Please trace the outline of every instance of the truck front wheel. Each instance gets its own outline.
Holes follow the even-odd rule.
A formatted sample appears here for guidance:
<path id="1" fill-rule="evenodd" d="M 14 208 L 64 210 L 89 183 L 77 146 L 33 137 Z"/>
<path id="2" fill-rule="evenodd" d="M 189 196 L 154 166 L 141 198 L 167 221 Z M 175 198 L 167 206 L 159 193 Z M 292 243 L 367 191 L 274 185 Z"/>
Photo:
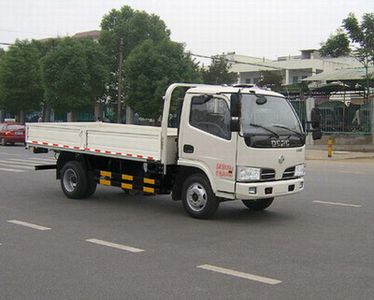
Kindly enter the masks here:
<path id="1" fill-rule="evenodd" d="M 82 164 L 77 161 L 70 161 L 65 164 L 61 171 L 61 176 L 60 181 L 62 189 L 65 195 L 69 198 L 73 199 L 77 199 L 86 198 L 91 191 L 88 191 L 89 185 L 87 173 L 85 169 Z"/>
<path id="2" fill-rule="evenodd" d="M 274 199 L 275 198 L 263 198 L 265 199 L 247 200 L 242 200 L 243 204 L 250 209 L 256 211 L 260 211 L 264 210 L 269 207 L 272 203 Z"/>
<path id="3" fill-rule="evenodd" d="M 219 202 L 215 196 L 208 180 L 206 177 L 200 174 L 194 174 L 187 178 L 183 184 L 182 193 L 182 202 L 185 209 L 187 213 L 191 216 L 195 218 L 203 219 L 207 219 L 212 217 L 218 208 Z"/>

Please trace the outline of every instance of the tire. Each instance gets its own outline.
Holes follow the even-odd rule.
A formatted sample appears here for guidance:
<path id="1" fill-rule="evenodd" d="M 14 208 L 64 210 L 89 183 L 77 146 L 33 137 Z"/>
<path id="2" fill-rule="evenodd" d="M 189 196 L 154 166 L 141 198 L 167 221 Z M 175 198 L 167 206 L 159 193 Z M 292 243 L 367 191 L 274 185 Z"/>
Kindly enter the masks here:
<path id="1" fill-rule="evenodd" d="M 61 176 L 60 181 L 62 190 L 67 197 L 73 199 L 82 199 L 88 197 L 89 188 L 88 177 L 87 172 L 80 162 L 76 161 L 68 161 L 64 166 L 61 171 Z"/>
<path id="2" fill-rule="evenodd" d="M 87 171 L 87 188 L 85 198 L 87 198 L 91 196 L 95 193 L 97 187 L 97 183 L 95 179 L 95 176 L 93 171 Z"/>
<path id="3" fill-rule="evenodd" d="M 219 207 L 219 201 L 215 196 L 208 180 L 204 175 L 198 174 L 194 174 L 187 178 L 183 184 L 182 191 L 182 201 L 184 208 L 189 215 L 194 218 L 203 219 L 207 219 L 211 218 Z"/>
<path id="4" fill-rule="evenodd" d="M 247 200 L 242 200 L 243 204 L 248 208 L 251 210 L 256 211 L 262 211 L 269 207 L 272 203 L 274 199 L 275 198 L 263 198 L 265 199 Z"/>

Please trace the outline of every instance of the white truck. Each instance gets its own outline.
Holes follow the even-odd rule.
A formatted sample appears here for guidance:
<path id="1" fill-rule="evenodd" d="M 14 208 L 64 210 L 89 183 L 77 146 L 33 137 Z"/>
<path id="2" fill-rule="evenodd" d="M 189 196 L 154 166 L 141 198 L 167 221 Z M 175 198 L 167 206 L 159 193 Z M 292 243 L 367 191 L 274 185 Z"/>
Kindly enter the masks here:
<path id="1" fill-rule="evenodd" d="M 89 197 L 95 192 L 97 184 L 120 187 L 124 190 L 135 190 L 150 194 L 165 194 L 172 193 L 173 200 L 182 200 L 183 205 L 188 214 L 196 218 L 209 218 L 215 213 L 221 201 L 232 200 L 241 200 L 251 210 L 263 210 L 270 206 L 275 197 L 290 195 L 301 191 L 304 187 L 305 132 L 291 104 L 281 94 L 246 85 L 218 86 L 176 83 L 169 86 L 164 97 L 164 104 L 161 127 L 103 123 L 99 122 L 79 123 L 26 123 L 26 143 L 28 148 L 33 148 L 34 153 L 53 151 L 58 154 L 56 164 L 37 166 L 36 169 L 56 169 L 56 176 L 60 181 L 63 192 L 68 198 L 79 199 Z M 318 111 L 312 112 L 313 139 L 320 138 Z M 171 105 L 173 91 L 178 88 L 184 89 L 184 98 L 178 100 L 178 105 Z M 169 126 L 172 108 L 176 110 L 175 129 Z"/>

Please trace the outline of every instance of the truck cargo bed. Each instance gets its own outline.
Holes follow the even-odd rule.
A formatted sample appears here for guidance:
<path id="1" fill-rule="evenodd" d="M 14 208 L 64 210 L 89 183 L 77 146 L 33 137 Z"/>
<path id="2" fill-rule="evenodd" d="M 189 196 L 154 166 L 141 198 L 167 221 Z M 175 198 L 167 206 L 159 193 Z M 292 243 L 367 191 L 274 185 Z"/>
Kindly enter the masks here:
<path id="1" fill-rule="evenodd" d="M 37 146 L 52 149 L 76 152 L 93 153 L 96 155 L 109 156 L 136 160 L 161 161 L 161 127 L 95 122 L 78 123 L 26 123 L 26 140 L 27 146 Z M 176 154 L 177 148 L 176 143 L 177 129 L 172 128 L 168 128 L 167 135 L 168 136 L 167 149 L 168 156 L 166 160 L 167 165 L 176 163 Z"/>

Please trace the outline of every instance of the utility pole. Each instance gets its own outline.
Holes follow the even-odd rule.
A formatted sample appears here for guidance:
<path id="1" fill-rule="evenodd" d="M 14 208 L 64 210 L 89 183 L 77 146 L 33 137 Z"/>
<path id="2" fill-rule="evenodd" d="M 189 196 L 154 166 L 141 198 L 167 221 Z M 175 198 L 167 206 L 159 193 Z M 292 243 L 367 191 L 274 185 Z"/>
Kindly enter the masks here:
<path id="1" fill-rule="evenodd" d="M 117 109 L 117 123 L 121 123 L 121 116 L 122 108 L 121 103 L 122 85 L 122 73 L 123 55 L 123 38 L 120 39 L 119 55 L 118 74 L 118 90 Z"/>

